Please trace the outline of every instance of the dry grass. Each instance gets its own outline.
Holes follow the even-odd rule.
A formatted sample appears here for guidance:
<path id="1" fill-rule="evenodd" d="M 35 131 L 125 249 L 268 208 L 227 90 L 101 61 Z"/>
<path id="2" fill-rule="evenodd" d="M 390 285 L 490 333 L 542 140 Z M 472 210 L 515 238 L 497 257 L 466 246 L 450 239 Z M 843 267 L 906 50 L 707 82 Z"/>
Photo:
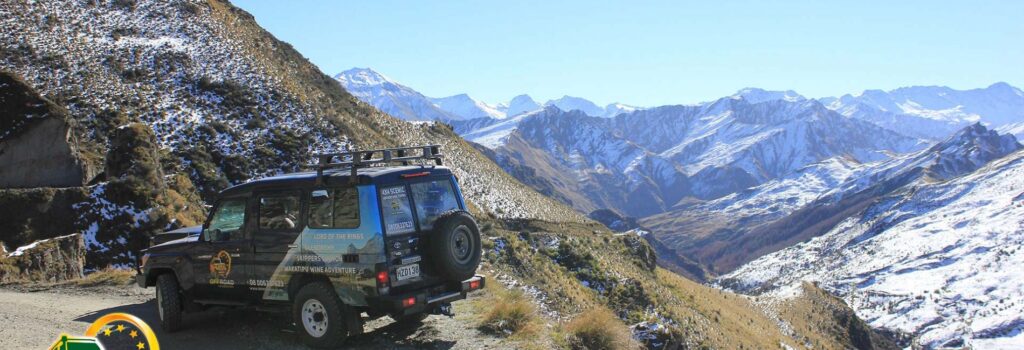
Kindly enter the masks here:
<path id="1" fill-rule="evenodd" d="M 625 349 L 638 349 L 638 344 L 632 339 L 630 329 L 617 318 L 612 312 L 604 307 L 594 308 L 579 315 L 565 326 L 566 342 L 569 348 L 576 350 L 602 350 Z"/>
<path id="2" fill-rule="evenodd" d="M 499 290 L 490 293 L 488 297 L 480 302 L 484 305 L 491 305 L 491 309 L 485 313 L 478 328 L 485 332 L 505 336 L 519 336 L 533 334 L 539 329 L 539 319 L 534 304 L 519 291 Z"/>
<path id="3" fill-rule="evenodd" d="M 111 268 L 109 266 L 108 268 L 94 272 L 85 276 L 84 278 L 72 281 L 77 286 L 83 287 L 104 286 L 124 286 L 129 285 L 134 282 L 135 271 L 124 269 Z"/>

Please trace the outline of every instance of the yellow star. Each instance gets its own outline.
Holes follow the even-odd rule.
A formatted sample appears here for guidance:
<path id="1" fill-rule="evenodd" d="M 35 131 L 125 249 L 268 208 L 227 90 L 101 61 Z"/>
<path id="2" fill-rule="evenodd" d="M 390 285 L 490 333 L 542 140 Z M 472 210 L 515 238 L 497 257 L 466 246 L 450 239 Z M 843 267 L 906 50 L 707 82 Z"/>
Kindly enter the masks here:
<path id="1" fill-rule="evenodd" d="M 129 335 L 133 338 L 134 338 L 138 336 L 138 334 L 136 330 L 132 330 Z"/>
<path id="2" fill-rule="evenodd" d="M 145 344 L 141 342 L 139 342 L 136 347 L 141 350 L 145 348 Z"/>
<path id="3" fill-rule="evenodd" d="M 110 327 L 109 329 L 109 327 L 105 329 L 104 330 L 103 332 L 105 336 L 110 336 L 112 332 Z"/>
<path id="4" fill-rule="evenodd" d="M 118 325 L 117 327 L 117 331 L 120 332 L 121 332 L 125 329 L 124 325 Z"/>

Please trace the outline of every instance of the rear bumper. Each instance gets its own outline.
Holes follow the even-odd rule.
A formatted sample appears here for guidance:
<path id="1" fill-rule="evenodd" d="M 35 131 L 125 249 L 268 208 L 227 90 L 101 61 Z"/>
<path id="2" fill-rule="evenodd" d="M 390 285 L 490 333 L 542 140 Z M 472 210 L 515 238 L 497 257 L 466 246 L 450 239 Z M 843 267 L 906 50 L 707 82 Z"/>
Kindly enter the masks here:
<path id="1" fill-rule="evenodd" d="M 385 313 L 398 316 L 402 316 L 431 311 L 441 305 L 466 298 L 468 293 L 477 290 L 483 289 L 486 284 L 486 277 L 481 275 L 476 275 L 474 277 L 461 282 L 458 288 L 450 288 L 447 290 L 430 292 L 429 290 L 419 291 L 397 295 L 379 296 L 369 298 L 368 302 L 371 307 Z M 409 299 L 415 299 L 411 306 L 406 304 Z"/>

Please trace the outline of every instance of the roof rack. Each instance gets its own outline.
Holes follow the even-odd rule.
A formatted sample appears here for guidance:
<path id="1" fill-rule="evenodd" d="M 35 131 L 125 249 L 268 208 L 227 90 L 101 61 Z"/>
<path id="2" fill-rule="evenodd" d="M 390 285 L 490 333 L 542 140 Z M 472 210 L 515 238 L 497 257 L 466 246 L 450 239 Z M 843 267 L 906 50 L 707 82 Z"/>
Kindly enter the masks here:
<path id="1" fill-rule="evenodd" d="M 319 161 L 315 166 L 317 170 L 317 182 L 321 184 L 324 170 L 329 169 L 346 168 L 351 170 L 350 181 L 357 182 L 357 169 L 380 164 L 387 164 L 399 162 L 406 166 L 411 161 L 418 160 L 422 162 L 433 160 L 434 164 L 440 166 L 443 158 L 439 145 L 425 145 L 421 146 L 390 148 L 360 151 L 319 154 L 314 155 Z M 417 149 L 419 154 L 415 155 Z M 375 158 L 377 154 L 381 155 Z"/>

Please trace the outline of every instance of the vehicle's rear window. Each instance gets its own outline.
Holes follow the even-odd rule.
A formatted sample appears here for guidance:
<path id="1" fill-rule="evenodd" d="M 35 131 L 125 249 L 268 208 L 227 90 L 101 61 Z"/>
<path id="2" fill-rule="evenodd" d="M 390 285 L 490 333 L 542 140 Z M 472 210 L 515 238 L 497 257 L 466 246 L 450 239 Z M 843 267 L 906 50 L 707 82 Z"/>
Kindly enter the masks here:
<path id="1" fill-rule="evenodd" d="M 415 231 L 412 212 L 410 205 L 409 198 L 405 186 L 394 186 L 390 187 L 383 187 L 380 191 L 380 198 L 385 226 L 386 235 L 398 235 L 408 233 Z"/>
<path id="2" fill-rule="evenodd" d="M 310 200 L 309 221 L 309 227 L 314 228 L 356 228 L 360 227 L 359 193 L 357 188 L 351 187 L 349 188 L 315 190 L 311 192 Z"/>
<path id="3" fill-rule="evenodd" d="M 415 183 L 410 186 L 412 193 L 420 226 L 422 230 L 431 230 L 434 223 L 441 214 L 453 210 L 458 210 L 459 206 L 451 181 L 447 179 L 441 179 L 432 181 Z"/>

